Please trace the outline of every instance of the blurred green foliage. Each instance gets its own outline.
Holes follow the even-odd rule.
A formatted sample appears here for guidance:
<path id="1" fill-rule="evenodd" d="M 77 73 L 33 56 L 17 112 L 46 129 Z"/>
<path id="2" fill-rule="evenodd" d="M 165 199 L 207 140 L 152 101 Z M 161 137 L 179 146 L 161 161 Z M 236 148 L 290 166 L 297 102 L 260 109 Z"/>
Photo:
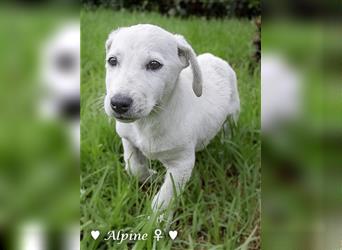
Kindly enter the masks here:
<path id="1" fill-rule="evenodd" d="M 125 9 L 127 10 L 150 11 L 158 12 L 164 15 L 171 16 L 189 17 L 190 16 L 200 16 L 208 18 L 239 17 L 245 17 L 250 18 L 261 15 L 261 11 L 260 0 L 159 0 L 88 0 L 81 0 L 82 4 L 88 6 L 100 6 L 117 10 Z"/>
<path id="2" fill-rule="evenodd" d="M 31 220 L 53 227 L 62 228 L 69 224 L 77 222 L 79 206 L 78 158 L 72 150 L 66 125 L 59 121 L 50 121 L 41 119 L 38 114 L 38 107 L 41 91 L 39 81 L 39 56 L 45 43 L 60 24 L 74 16 L 72 12 L 53 10 L 46 8 L 30 10 L 18 7 L 6 8 L 0 9 L 0 28 L 2 35 L 0 39 L 0 51 L 1 55 L 0 64 L 0 116 L 0 221 L 0 229 L 7 233 Z"/>
<path id="3" fill-rule="evenodd" d="M 342 219 L 341 181 L 342 177 L 341 171 L 342 119 L 341 115 L 342 110 L 341 71 L 341 57 L 342 45 L 340 41 L 341 31 L 333 22 L 328 25 L 318 22 L 284 17 L 280 19 L 272 18 L 263 22 L 262 33 L 262 59 L 268 54 L 280 55 L 289 67 L 293 68 L 301 81 L 303 91 L 301 98 L 300 116 L 296 121 L 289 124 L 285 124 L 272 136 L 264 135 L 262 139 L 262 243 L 264 249 L 275 249 L 279 250 L 296 249 L 341 249 Z"/>

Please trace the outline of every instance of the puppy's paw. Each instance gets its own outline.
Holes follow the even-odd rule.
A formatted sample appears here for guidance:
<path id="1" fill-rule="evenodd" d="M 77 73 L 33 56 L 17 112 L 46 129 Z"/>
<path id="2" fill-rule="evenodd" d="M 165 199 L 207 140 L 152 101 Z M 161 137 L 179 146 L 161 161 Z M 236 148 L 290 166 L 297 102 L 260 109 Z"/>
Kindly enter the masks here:
<path id="1" fill-rule="evenodd" d="M 166 215 L 167 214 L 163 213 L 159 215 L 158 216 L 156 220 L 157 223 L 162 223 L 168 220 L 166 220 Z M 148 216 L 147 219 L 150 220 L 151 220 L 151 216 Z"/>

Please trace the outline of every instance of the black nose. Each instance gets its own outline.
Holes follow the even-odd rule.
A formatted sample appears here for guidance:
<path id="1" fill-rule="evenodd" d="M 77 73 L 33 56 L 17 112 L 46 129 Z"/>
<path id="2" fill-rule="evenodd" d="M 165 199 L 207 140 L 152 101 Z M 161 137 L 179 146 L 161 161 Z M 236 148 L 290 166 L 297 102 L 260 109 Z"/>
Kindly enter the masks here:
<path id="1" fill-rule="evenodd" d="M 112 97 L 111 100 L 110 105 L 111 103 L 111 107 L 116 113 L 120 114 L 123 114 L 127 112 L 130 108 L 132 104 L 133 100 L 129 97 L 121 95 L 116 95 Z"/>

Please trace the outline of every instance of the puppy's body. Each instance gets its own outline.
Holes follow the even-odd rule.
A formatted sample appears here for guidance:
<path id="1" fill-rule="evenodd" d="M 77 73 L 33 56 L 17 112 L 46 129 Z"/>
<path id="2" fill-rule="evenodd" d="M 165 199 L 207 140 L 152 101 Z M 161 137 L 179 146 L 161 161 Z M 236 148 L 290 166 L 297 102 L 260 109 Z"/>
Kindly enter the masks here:
<path id="1" fill-rule="evenodd" d="M 114 55 L 118 49 L 127 46 L 135 52 L 131 54 L 131 60 L 125 62 L 123 53 L 118 53 L 121 61 L 113 67 L 107 66 L 107 95 L 105 101 L 105 109 L 108 115 L 113 115 L 117 118 L 116 129 L 123 142 L 126 170 L 137 177 L 143 182 L 154 172 L 148 168 L 149 164 L 148 159 L 156 159 L 162 162 L 167 170 L 165 181 L 158 193 L 154 198 L 152 205 L 154 209 L 164 208 L 168 205 L 174 194 L 174 182 L 177 192 L 180 192 L 190 177 L 195 160 L 195 152 L 204 148 L 217 133 L 228 116 L 232 116 L 236 120 L 239 112 L 240 106 L 235 73 L 226 62 L 210 54 L 204 54 L 196 57 L 190 45 L 181 37 L 167 32 L 155 26 L 147 25 L 138 25 L 127 28 L 126 34 L 109 38 L 107 42 L 107 59 Z M 165 64 L 160 70 L 143 72 L 144 59 L 135 67 L 140 69 L 134 74 L 137 79 L 132 80 L 127 77 L 132 73 L 127 72 L 132 65 L 133 57 L 138 61 L 140 53 L 142 58 L 153 54 Z M 127 93 L 135 98 L 127 114 L 121 115 L 110 109 L 110 103 L 116 93 Z M 140 43 L 129 46 L 129 41 L 132 31 L 139 31 L 145 44 Z M 152 38 L 158 36 L 158 40 L 154 42 Z"/>
<path id="2" fill-rule="evenodd" d="M 116 130 L 120 137 L 128 140 L 146 156 L 151 159 L 156 159 L 162 162 L 171 158 L 176 158 L 180 151 L 184 151 L 186 148 L 199 150 L 203 149 L 218 132 L 228 115 L 237 116 L 239 111 L 239 99 L 237 90 L 235 73 L 226 62 L 210 54 L 204 54 L 197 57 L 202 72 L 203 82 L 203 92 L 201 97 L 194 96 L 190 83 L 192 80 L 192 75 L 190 67 L 183 70 L 178 79 L 174 90 L 166 103 L 163 103 L 160 108 L 156 107 L 154 112 L 149 116 L 131 123 L 116 122 Z"/>

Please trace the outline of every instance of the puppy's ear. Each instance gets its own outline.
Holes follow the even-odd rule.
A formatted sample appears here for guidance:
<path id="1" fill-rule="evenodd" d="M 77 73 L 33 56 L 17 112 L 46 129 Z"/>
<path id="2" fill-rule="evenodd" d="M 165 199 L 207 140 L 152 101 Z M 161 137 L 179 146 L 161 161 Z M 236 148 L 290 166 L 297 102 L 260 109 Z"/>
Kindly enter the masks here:
<path id="1" fill-rule="evenodd" d="M 202 76 L 200 68 L 194 51 L 190 45 L 184 38 L 183 36 L 177 34 L 175 35 L 174 35 L 176 39 L 178 48 L 178 55 L 180 59 L 180 60 L 184 66 L 184 68 L 188 66 L 190 62 L 192 70 L 193 76 L 193 80 L 192 87 L 194 92 L 197 97 L 200 97 L 202 94 Z"/>
<path id="2" fill-rule="evenodd" d="M 122 28 L 119 28 L 115 30 L 110 33 L 106 41 L 105 46 L 106 52 L 107 54 L 110 49 L 112 44 L 112 43 L 114 39 L 114 38 L 121 29 Z"/>

